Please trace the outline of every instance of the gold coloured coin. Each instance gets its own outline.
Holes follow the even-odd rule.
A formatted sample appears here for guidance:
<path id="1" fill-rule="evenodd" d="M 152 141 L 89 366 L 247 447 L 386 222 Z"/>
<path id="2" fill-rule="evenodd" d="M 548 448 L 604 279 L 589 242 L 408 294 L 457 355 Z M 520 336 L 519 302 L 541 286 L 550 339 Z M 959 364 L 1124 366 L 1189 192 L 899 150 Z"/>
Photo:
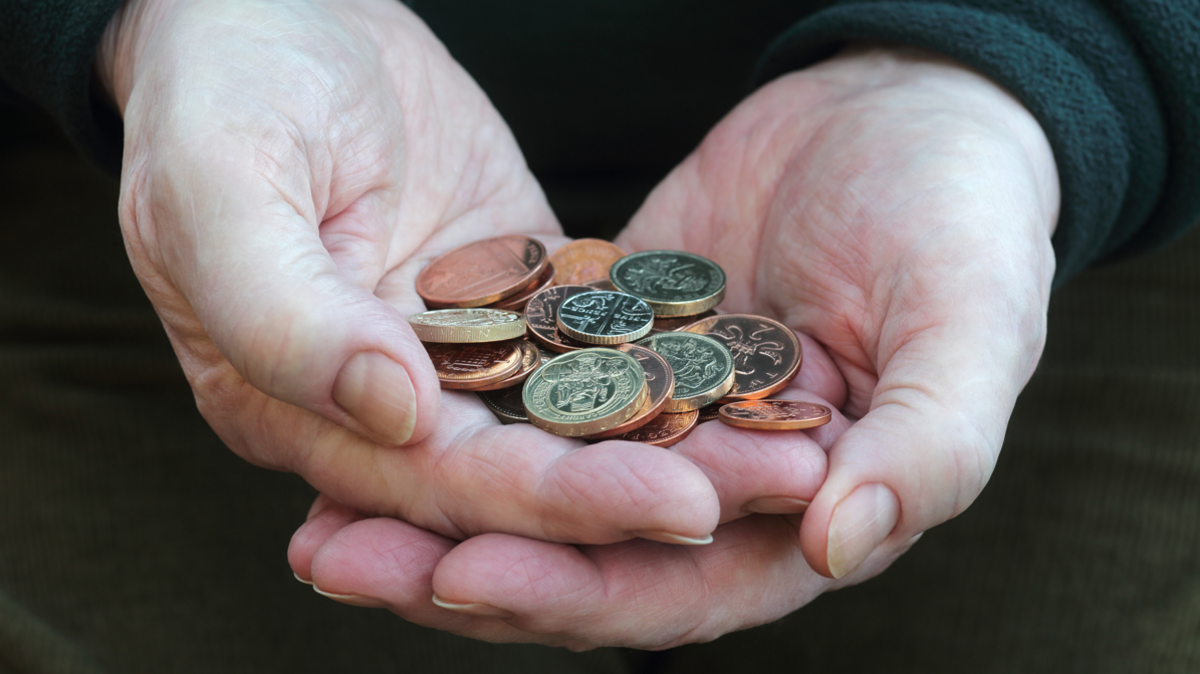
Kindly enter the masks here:
<path id="1" fill-rule="evenodd" d="M 522 359 L 518 370 L 504 379 L 494 383 L 464 385 L 462 389 L 478 392 L 496 390 L 513 387 L 517 387 L 523 383 L 531 373 L 535 371 L 541 364 L 541 355 L 536 345 L 526 340 L 517 340 L 516 345 L 522 350 Z"/>
<path id="2" fill-rule="evenodd" d="M 662 447 L 668 447 L 677 443 L 687 437 L 697 425 L 699 413 L 695 410 L 679 413 L 663 413 L 637 429 L 610 439 L 637 442 Z"/>
<path id="3" fill-rule="evenodd" d="M 785 388 L 799 372 L 803 358 L 801 343 L 790 328 L 769 318 L 744 314 L 722 314 L 696 322 L 681 330 L 711 337 L 724 344 L 733 356 L 736 370 L 734 386 L 721 402 L 732 402 L 765 398 Z"/>
<path id="4" fill-rule="evenodd" d="M 626 255 L 625 251 L 610 242 L 598 239 L 586 238 L 572 241 L 559 248 L 549 259 L 556 269 L 554 285 L 581 284 L 588 280 L 606 277 L 612 264 Z"/>
<path id="5" fill-rule="evenodd" d="M 527 378 L 523 391 L 523 400 L 530 422 L 543 429 L 561 436 L 580 437 L 603 432 L 626 421 L 640 410 L 648 394 L 643 370 L 637 360 L 628 354 L 609 349 L 583 349 L 558 356 Z"/>
<path id="6" fill-rule="evenodd" d="M 442 387 L 452 389 L 463 389 L 472 386 L 482 386 L 501 381 L 519 371 L 523 358 L 523 351 L 516 342 L 499 342 L 495 343 L 461 344 L 446 344 L 426 343 L 425 348 L 430 357 Z"/>
<path id="7" fill-rule="evenodd" d="M 641 409 L 627 421 L 607 431 L 583 438 L 594 441 L 623 434 L 640 427 L 659 415 L 670 401 L 674 388 L 674 379 L 669 363 L 659 354 L 647 348 L 631 344 L 621 344 L 617 349 L 634 357 L 642 367 L 645 376 L 648 396 Z"/>
<path id="8" fill-rule="evenodd" d="M 422 312 L 408 317 L 408 321 L 419 339 L 424 342 L 447 343 L 468 343 L 502 341 L 522 337 L 526 331 L 526 324 L 523 316 L 514 312 L 487 308 L 470 308 L 466 309 L 447 309 Z"/>
<path id="9" fill-rule="evenodd" d="M 716 401 L 726 395 L 733 386 L 735 374 L 733 357 L 724 345 L 710 337 L 686 332 L 667 332 L 650 336 L 636 343 L 657 352 L 665 358 L 671 366 L 675 380 L 675 391 L 665 411 L 669 413 L 675 413 L 699 409 Z"/>
<path id="10" fill-rule="evenodd" d="M 719 265 L 701 256 L 681 251 L 657 250 L 634 253 L 614 263 L 610 270 L 610 279 L 618 290 L 642 298 L 650 305 L 656 316 L 668 317 L 700 314 L 718 305 L 725 296 L 726 275 Z"/>
<path id="11" fill-rule="evenodd" d="M 741 428 L 760 430 L 797 430 L 817 427 L 828 423 L 832 417 L 831 409 L 823 405 L 789 400 L 753 400 L 726 404 L 720 408 L 720 420 L 729 425 Z"/>
<path id="12" fill-rule="evenodd" d="M 654 322 L 654 313 L 642 299 L 624 293 L 604 291 L 593 291 L 573 295 L 565 299 L 558 307 L 556 323 L 559 330 L 571 338 L 584 343 L 610 346 L 634 341 L 648 334 Z"/>

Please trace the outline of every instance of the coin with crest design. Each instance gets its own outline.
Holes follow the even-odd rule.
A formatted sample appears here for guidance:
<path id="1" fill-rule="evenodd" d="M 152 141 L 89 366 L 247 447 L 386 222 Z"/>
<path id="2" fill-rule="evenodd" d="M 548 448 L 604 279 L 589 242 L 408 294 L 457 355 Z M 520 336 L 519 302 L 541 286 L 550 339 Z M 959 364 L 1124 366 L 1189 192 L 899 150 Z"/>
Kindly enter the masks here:
<path id="1" fill-rule="evenodd" d="M 735 364 L 735 384 L 722 401 L 731 402 L 764 398 L 785 388 L 798 373 L 802 362 L 802 346 L 794 332 L 783 324 L 768 318 L 744 314 L 726 314 L 710 317 L 687 326 L 682 331 L 708 336 L 720 341 L 729 349 Z"/>
<path id="2" fill-rule="evenodd" d="M 817 427 L 828 423 L 832 417 L 832 411 L 824 405 L 788 400 L 754 400 L 727 404 L 720 408 L 719 417 L 722 422 L 735 427 L 759 430 L 797 430 Z"/>
<path id="3" fill-rule="evenodd" d="M 471 308 L 469 309 L 451 309 L 427 311 L 409 316 L 408 320 L 416 335 L 422 342 L 453 343 L 491 342 L 519 338 L 526 333 L 526 325 L 523 315 L 503 310 L 483 308 Z"/>
<path id="4" fill-rule="evenodd" d="M 533 296 L 526 305 L 524 314 L 531 337 L 541 346 L 560 353 L 589 347 L 588 345 L 576 342 L 561 334 L 557 326 L 558 308 L 564 300 L 574 295 L 594 291 L 591 287 L 580 285 L 561 285 L 544 289 Z"/>
<path id="5" fill-rule="evenodd" d="M 721 343 L 709 337 L 686 332 L 666 332 L 650 336 L 636 343 L 655 351 L 664 357 L 671 366 L 675 379 L 675 391 L 665 411 L 675 413 L 699 409 L 724 397 L 733 386 L 735 374 L 733 358 L 728 349 Z"/>
<path id="6" fill-rule="evenodd" d="M 726 288 L 726 276 L 719 265 L 701 256 L 680 251 L 656 250 L 631 254 L 613 264 L 610 270 L 610 279 L 617 290 L 640 297 L 650 305 L 656 315 L 666 317 L 700 314 L 718 305 L 724 297 Z"/>
<path id="7" fill-rule="evenodd" d="M 538 427 L 561 436 L 580 437 L 600 433 L 623 423 L 639 411 L 648 395 L 644 372 L 636 359 L 627 354 L 609 349 L 582 349 L 559 356 L 533 373 L 526 382 L 523 391 L 523 400 L 529 421 Z"/>
<path id="8" fill-rule="evenodd" d="M 430 262 L 419 274 L 416 280 L 417 292 L 430 308 L 466 307 L 479 307 L 494 303 L 511 296 L 535 283 L 544 273 L 548 260 L 546 249 L 539 241 L 526 236 L 508 235 L 470 243 L 447 252 Z"/>
<path id="9" fill-rule="evenodd" d="M 659 354 L 647 348 L 631 344 L 621 344 L 617 349 L 634 357 L 642 367 L 645 376 L 648 393 L 647 399 L 643 406 L 635 415 L 625 422 L 607 431 L 584 437 L 590 440 L 604 439 L 631 431 L 647 423 L 659 415 L 670 401 L 674 388 L 674 379 L 669 363 Z"/>
<path id="10" fill-rule="evenodd" d="M 593 291 L 574 295 L 564 300 L 558 308 L 557 326 L 564 334 L 578 341 L 598 345 L 615 345 L 637 340 L 649 333 L 654 321 L 654 312 L 642 299 L 624 293 L 605 291 Z"/>

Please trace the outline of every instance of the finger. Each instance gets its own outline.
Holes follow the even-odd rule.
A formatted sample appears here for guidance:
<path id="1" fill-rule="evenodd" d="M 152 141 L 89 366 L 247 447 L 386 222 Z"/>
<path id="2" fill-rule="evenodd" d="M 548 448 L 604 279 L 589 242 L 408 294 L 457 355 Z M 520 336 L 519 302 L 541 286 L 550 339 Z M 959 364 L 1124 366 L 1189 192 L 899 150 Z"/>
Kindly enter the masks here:
<path id="1" fill-rule="evenodd" d="M 311 585 L 311 560 L 316 550 L 331 536 L 348 525 L 365 517 L 361 513 L 336 502 L 322 494 L 314 502 L 306 521 L 293 535 L 288 548 L 288 561 L 297 579 Z"/>
<path id="2" fill-rule="evenodd" d="M 1028 354 L 1038 352 L 1019 341 L 996 338 L 1001 331 L 985 320 L 973 321 L 969 315 L 962 324 L 927 330 L 910 339 L 888 359 L 872 398 L 870 411 L 832 446 L 828 478 L 806 513 L 802 528 L 802 545 L 808 561 L 817 572 L 839 579 L 853 571 L 878 545 L 895 546 L 965 510 L 985 486 L 995 464 L 1015 398 L 1033 366 Z"/>
<path id="3" fill-rule="evenodd" d="M 699 468 L 672 451 L 631 443 L 615 442 L 586 446 L 581 441 L 557 437 L 526 424 L 502 426 L 474 394 L 447 391 L 442 394 L 442 412 L 454 423 L 441 425 L 427 439 L 398 451 L 368 441 L 302 410 L 273 401 L 266 413 L 249 405 L 236 406 L 247 418 L 230 420 L 226 427 L 242 429 L 243 435 L 227 437 L 233 446 L 253 445 L 272 455 L 290 454 L 288 468 L 306 477 L 315 487 L 337 501 L 366 512 L 390 515 L 456 539 L 487 531 L 501 531 L 550 540 L 585 543 L 609 543 L 636 536 L 687 543 L 703 542 L 717 525 L 720 510 L 715 491 Z"/>
<path id="4" fill-rule="evenodd" d="M 146 186 L 155 197 L 143 199 L 128 191 L 123 197 L 126 203 L 155 203 L 154 211 L 123 208 L 125 226 L 134 247 L 145 246 L 144 231 L 156 240 L 134 257 L 150 257 L 152 249 L 162 252 L 153 266 L 164 271 L 142 275 L 165 296 L 173 286 L 182 296 L 176 304 L 156 303 L 172 336 L 182 347 L 181 360 L 191 380 L 204 384 L 214 357 L 206 346 L 208 338 L 242 378 L 271 397 L 307 409 L 341 425 L 390 444 L 401 444 L 428 434 L 436 420 L 438 383 L 428 358 L 403 316 L 370 292 L 342 275 L 323 246 L 317 227 L 326 216 L 337 215 L 317 210 L 312 194 L 321 190 L 302 171 L 254 173 L 262 149 L 232 134 L 209 132 L 206 143 L 183 143 L 173 151 L 158 155 Z M 362 193 L 353 205 L 364 219 L 389 218 L 389 195 L 382 185 L 364 184 Z M 285 148 L 279 151 L 289 165 L 304 166 L 304 158 Z M 193 311 L 200 325 L 188 319 Z"/>
<path id="5" fill-rule="evenodd" d="M 727 522 L 751 513 L 774 514 L 803 513 L 824 482 L 827 468 L 826 452 L 818 438 L 828 444 L 849 427 L 850 422 L 834 409 L 832 421 L 819 429 L 788 431 L 749 430 L 715 422 L 703 423 L 685 439 L 672 448 L 698 466 L 713 485 L 721 504 L 721 522 Z M 773 397 L 832 406 L 829 402 L 793 385 Z"/>
<path id="6" fill-rule="evenodd" d="M 315 551 L 312 564 L 314 588 L 318 593 L 339 602 L 363 607 L 385 607 L 408 621 L 424 626 L 492 642 L 530 642 L 569 647 L 582 651 L 590 646 L 576 641 L 531 634 L 507 624 L 502 620 L 504 613 L 490 614 L 485 606 L 462 606 L 453 611 L 433 603 L 432 577 L 437 564 L 455 545 L 453 541 L 397 520 L 382 518 L 373 518 L 350 524 L 333 533 Z"/>
<path id="7" fill-rule="evenodd" d="M 683 548 L 641 541 L 580 549 L 497 534 L 483 535 L 462 543 L 443 558 L 433 576 L 433 587 L 439 601 L 449 605 L 483 605 L 508 615 L 505 622 L 530 633 L 577 639 L 594 644 L 659 649 L 694 641 L 707 641 L 728 632 L 768 622 L 785 615 L 834 585 L 807 569 L 799 549 L 795 527 L 780 517 L 756 516 L 721 526 L 711 547 Z"/>

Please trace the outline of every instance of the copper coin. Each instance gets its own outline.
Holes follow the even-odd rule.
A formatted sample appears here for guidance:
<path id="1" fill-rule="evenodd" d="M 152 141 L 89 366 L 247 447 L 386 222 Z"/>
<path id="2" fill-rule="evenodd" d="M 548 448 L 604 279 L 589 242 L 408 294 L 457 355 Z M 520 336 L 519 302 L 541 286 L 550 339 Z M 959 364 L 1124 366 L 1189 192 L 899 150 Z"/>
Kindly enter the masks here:
<path id="1" fill-rule="evenodd" d="M 719 402 L 704 407 L 699 410 L 699 418 L 698 423 L 704 423 L 710 421 L 717 420 L 719 417 L 719 411 L 723 404 Z"/>
<path id="2" fill-rule="evenodd" d="M 532 297 L 539 292 L 553 285 L 556 271 L 552 263 L 548 263 L 544 272 L 530 287 L 519 292 L 511 297 L 502 300 L 489 306 L 493 308 L 509 310 L 510 311 L 521 312 Z"/>
<path id="3" fill-rule="evenodd" d="M 630 432 L 610 439 L 637 442 L 663 447 L 668 447 L 682 440 L 690 434 L 697 424 L 698 416 L 697 409 L 681 413 L 665 413 L 661 414 L 642 426 Z"/>
<path id="4" fill-rule="evenodd" d="M 460 308 L 479 307 L 497 302 L 527 288 L 541 277 L 548 262 L 545 247 L 538 241 L 525 236 L 509 235 L 474 242 L 450 251 L 433 260 L 421 271 L 416 280 L 417 291 L 430 308 L 456 307 Z"/>
<path id="5" fill-rule="evenodd" d="M 538 344 L 556 352 L 563 353 L 583 348 L 590 348 L 591 345 L 579 343 L 561 334 L 557 326 L 557 313 L 559 305 L 568 297 L 581 293 L 594 291 L 594 288 L 582 285 L 560 285 L 544 289 L 533 296 L 526 305 L 525 312 L 528 333 Z"/>
<path id="6" fill-rule="evenodd" d="M 628 421 L 608 431 L 585 437 L 584 439 L 601 439 L 623 434 L 640 427 L 659 415 L 670 401 L 674 388 L 674 378 L 669 363 L 660 355 L 649 349 L 631 344 L 623 344 L 615 348 L 634 357 L 642 366 L 650 396 L 641 409 Z"/>
<path id="7" fill-rule="evenodd" d="M 655 323 L 650 334 L 655 334 L 660 332 L 675 331 L 680 331 L 694 323 L 718 315 L 714 310 L 710 310 L 694 316 L 662 317 L 655 317 Z"/>
<path id="8" fill-rule="evenodd" d="M 480 386 L 500 381 L 517 372 L 522 364 L 523 351 L 516 341 L 459 344 L 424 343 L 443 388 L 458 389 L 473 385 Z"/>
<path id="9" fill-rule="evenodd" d="M 511 387 L 504 389 L 480 393 L 480 398 L 502 424 L 523 423 L 529 423 L 524 406 L 521 387 Z"/>
<path id="10" fill-rule="evenodd" d="M 557 270 L 554 282 L 557 285 L 566 285 L 581 284 L 589 280 L 607 277 L 613 263 L 628 254 L 612 243 L 603 240 L 586 238 L 573 241 L 558 249 L 551 257 L 551 262 Z"/>
<path id="11" fill-rule="evenodd" d="M 523 383 L 527 377 L 541 365 L 541 357 L 538 347 L 531 342 L 523 339 L 516 342 L 522 353 L 521 364 L 516 372 L 503 380 L 494 383 L 484 384 L 472 384 L 463 386 L 462 389 L 478 392 L 496 390 L 517 386 Z"/>
<path id="12" fill-rule="evenodd" d="M 729 425 L 743 428 L 761 430 L 797 430 L 817 427 L 828 423 L 832 417 L 831 409 L 823 405 L 787 400 L 752 400 L 726 404 L 720 408 L 720 420 Z"/>
<path id="13" fill-rule="evenodd" d="M 607 276 L 606 278 L 598 278 L 583 283 L 583 285 L 591 286 L 592 288 L 597 290 L 618 291 L 616 287 Z"/>
<path id="14" fill-rule="evenodd" d="M 772 319 L 746 314 L 722 314 L 695 322 L 680 331 L 708 336 L 724 344 L 733 356 L 735 368 L 735 384 L 721 402 L 731 402 L 764 398 L 785 388 L 796 376 L 803 361 L 801 343 L 791 329 Z"/>

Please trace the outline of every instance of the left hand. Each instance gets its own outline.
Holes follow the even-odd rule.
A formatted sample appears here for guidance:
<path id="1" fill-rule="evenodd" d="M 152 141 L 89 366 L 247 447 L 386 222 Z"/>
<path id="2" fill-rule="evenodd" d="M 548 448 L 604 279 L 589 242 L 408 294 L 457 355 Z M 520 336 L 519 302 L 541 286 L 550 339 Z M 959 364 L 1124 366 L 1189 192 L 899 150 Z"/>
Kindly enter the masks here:
<path id="1" fill-rule="evenodd" d="M 720 445 L 753 453 L 781 442 L 802 453 L 811 435 L 828 453 L 828 473 L 803 516 L 752 516 L 719 526 L 711 546 L 684 549 L 640 541 L 578 548 L 489 533 L 456 545 L 394 520 L 364 520 L 336 507 L 325 510 L 299 531 L 290 552 L 297 572 L 371 597 L 409 620 L 490 640 L 525 640 L 584 648 L 603 644 L 665 649 L 778 619 L 829 589 L 872 577 L 904 552 L 922 532 L 962 512 L 982 490 L 996 461 L 1013 404 L 1041 355 L 1054 259 L 1050 241 L 1058 210 L 1057 176 L 1048 142 L 1033 117 L 995 83 L 941 58 L 908 50 L 850 50 L 824 63 L 778 79 L 747 99 L 652 194 L 617 242 L 628 250 L 683 249 L 713 258 L 729 272 L 729 290 L 723 310 L 772 315 L 823 344 L 834 366 L 779 396 L 826 401 L 846 414 L 816 433 L 767 436 L 707 424 L 693 434 L 697 445 L 730 434 Z M 456 611 L 441 611 L 426 600 L 431 590 Z"/>

